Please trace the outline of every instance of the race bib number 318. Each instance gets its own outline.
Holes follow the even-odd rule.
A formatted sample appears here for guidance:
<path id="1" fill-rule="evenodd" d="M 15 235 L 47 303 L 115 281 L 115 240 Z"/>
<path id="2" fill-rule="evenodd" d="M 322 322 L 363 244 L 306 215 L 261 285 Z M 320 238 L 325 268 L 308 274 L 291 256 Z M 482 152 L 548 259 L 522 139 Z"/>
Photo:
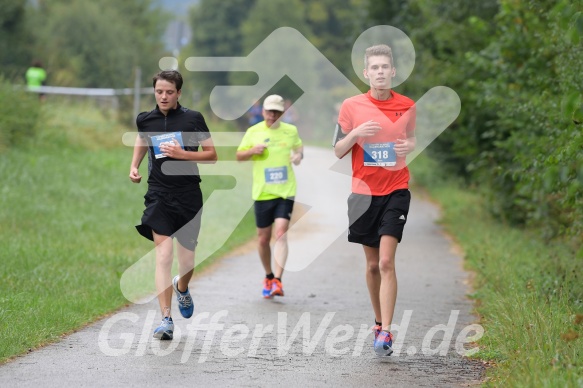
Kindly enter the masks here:
<path id="1" fill-rule="evenodd" d="M 366 143 L 363 145 L 364 153 L 364 166 L 396 166 L 396 154 L 394 150 L 394 142 L 388 142 L 386 143 Z"/>

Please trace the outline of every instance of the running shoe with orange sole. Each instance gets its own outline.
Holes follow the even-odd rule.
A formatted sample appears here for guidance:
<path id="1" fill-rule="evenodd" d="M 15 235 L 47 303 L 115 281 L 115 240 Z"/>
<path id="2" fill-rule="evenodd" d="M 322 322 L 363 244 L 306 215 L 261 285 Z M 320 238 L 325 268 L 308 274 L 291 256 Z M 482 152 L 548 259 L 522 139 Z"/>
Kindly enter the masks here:
<path id="1" fill-rule="evenodd" d="M 262 294 L 264 298 L 271 298 L 272 296 L 271 294 L 272 290 L 272 286 L 273 280 L 271 279 L 265 278 L 264 277 Z"/>
<path id="2" fill-rule="evenodd" d="M 272 283 L 272 287 L 270 295 L 271 297 L 276 296 L 284 296 L 284 292 L 282 286 L 282 282 L 277 279 L 273 279 Z"/>

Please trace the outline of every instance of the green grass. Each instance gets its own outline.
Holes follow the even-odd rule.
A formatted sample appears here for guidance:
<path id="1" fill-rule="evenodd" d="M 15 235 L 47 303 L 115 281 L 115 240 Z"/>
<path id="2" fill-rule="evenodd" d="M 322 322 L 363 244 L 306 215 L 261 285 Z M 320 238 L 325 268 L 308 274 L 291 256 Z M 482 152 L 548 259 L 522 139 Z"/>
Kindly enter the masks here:
<path id="1" fill-rule="evenodd" d="M 0 200 L 0 261 L 0 361 L 52 341 L 129 303 L 120 290 L 120 278 L 140 259 L 152 250 L 152 243 L 137 234 L 134 227 L 141 215 L 146 184 L 132 185 L 127 178 L 132 149 L 121 145 L 121 135 L 128 130 L 90 106 L 77 105 L 57 106 L 47 104 L 43 109 L 44 124 L 39 137 L 23 148 L 4 152 L 0 161 L 3 178 Z M 574 387 L 583 385 L 583 260 L 581 253 L 559 243 L 544 243 L 531 232 L 516 229 L 492 219 L 479 195 L 450 179 L 444 179 L 429 159 L 418 157 L 412 167 L 415 182 L 424 186 L 442 207 L 442 223 L 464 251 L 467 268 L 475 272 L 473 299 L 486 334 L 478 343 L 480 351 L 474 356 L 490 362 L 485 386 L 509 386 Z M 207 226 L 211 231 L 200 247 L 213 245 L 213 235 L 221 242 L 227 233 L 231 237 L 202 266 L 254 235 L 252 212 L 248 212 L 231 236 L 231 227 L 221 232 L 219 223 Z M 230 190 L 236 183 L 232 177 L 202 177 L 205 200 L 216 190 Z M 217 210 L 217 218 L 228 217 L 232 206 L 246 206 L 249 191 L 238 200 Z M 223 160 L 233 153 L 233 148 L 218 148 Z M 212 123 L 211 130 L 222 130 L 220 124 Z M 144 276 L 153 268 L 147 266 Z"/>
<path id="2" fill-rule="evenodd" d="M 146 183 L 132 184 L 128 177 L 132 148 L 121 145 L 122 134 L 128 130 L 89 105 L 48 105 L 43 108 L 43 125 L 38 138 L 29 142 L 26 147 L 3 153 L 0 163 L 3 179 L 0 200 L 0 239 L 2 248 L 0 254 L 0 361 L 58 339 L 63 334 L 74 330 L 129 303 L 120 290 L 120 278 L 134 263 L 153 249 L 153 243 L 138 235 L 133 226 L 139 222 L 143 209 L 143 196 L 147 188 Z M 213 245 L 213 234 L 217 239 L 229 237 L 205 264 L 251 238 L 255 231 L 252 214 L 248 211 L 235 232 L 219 229 L 199 245 Z M 214 190 L 225 190 L 233 185 L 233 178 L 226 176 L 203 177 L 202 189 L 206 201 Z M 250 188 L 243 198 L 233 197 L 229 206 L 244 206 L 250 195 Z M 145 161 L 142 167 L 142 176 L 147 175 Z M 219 154 L 231 151 L 219 148 Z M 225 129 L 214 125 L 213 130 Z"/>
<path id="3" fill-rule="evenodd" d="M 481 324 L 486 332 L 478 343 L 480 350 L 475 357 L 488 361 L 492 367 L 488 369 L 485 386 L 540 387 L 583 387 L 583 278 L 583 256 L 581 250 L 556 242 L 546 242 L 537 237 L 534 231 L 520 230 L 501 223 L 491 217 L 485 202 L 475 190 L 463 189 L 459 183 L 440 176 L 438 167 L 428 159 L 420 157 L 412 165 L 413 176 L 416 183 L 425 187 L 442 208 L 442 223 L 464 251 L 467 268 L 475 272 L 474 292 L 471 296 L 475 301 Z"/>

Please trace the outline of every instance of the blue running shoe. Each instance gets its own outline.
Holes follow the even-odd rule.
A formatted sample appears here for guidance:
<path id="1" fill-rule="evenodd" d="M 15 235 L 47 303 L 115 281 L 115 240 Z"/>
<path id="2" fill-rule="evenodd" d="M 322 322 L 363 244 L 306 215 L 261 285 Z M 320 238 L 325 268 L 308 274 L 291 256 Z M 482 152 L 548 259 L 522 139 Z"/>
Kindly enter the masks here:
<path id="1" fill-rule="evenodd" d="M 178 304 L 179 310 L 181 314 L 184 318 L 190 318 L 193 314 L 194 308 L 193 301 L 188 288 L 185 292 L 180 292 L 178 288 L 178 283 L 179 277 L 178 275 L 173 278 L 172 285 L 177 297 Z"/>
<path id="2" fill-rule="evenodd" d="M 264 298 L 270 298 L 273 296 L 271 295 L 273 280 L 271 279 L 265 278 L 264 277 L 262 294 Z"/>
<path id="3" fill-rule="evenodd" d="M 382 327 L 379 325 L 374 324 L 376 325 L 374 326 L 373 326 L 372 330 L 374 334 L 373 347 L 375 342 L 378 336 L 382 330 Z"/>
<path id="4" fill-rule="evenodd" d="M 391 333 L 383 330 L 379 334 L 376 338 L 374 342 L 374 349 L 377 355 L 382 356 L 390 356 L 393 352 L 392 347 L 392 343 L 393 337 Z"/>
<path id="5" fill-rule="evenodd" d="M 171 340 L 173 339 L 173 335 L 174 325 L 171 317 L 164 317 L 160 325 L 155 329 L 153 337 L 162 340 Z"/>

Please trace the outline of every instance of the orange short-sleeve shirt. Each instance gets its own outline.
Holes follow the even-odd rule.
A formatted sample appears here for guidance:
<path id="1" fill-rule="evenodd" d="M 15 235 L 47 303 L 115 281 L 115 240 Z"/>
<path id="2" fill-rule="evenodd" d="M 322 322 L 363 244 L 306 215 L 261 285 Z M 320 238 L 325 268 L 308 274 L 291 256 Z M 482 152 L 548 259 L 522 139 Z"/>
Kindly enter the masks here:
<path id="1" fill-rule="evenodd" d="M 382 129 L 374 137 L 359 138 L 352 149 L 352 193 L 378 196 L 387 195 L 399 189 L 407 189 L 410 176 L 405 157 L 397 157 L 392 150 L 392 146 L 397 139 L 407 139 L 415 136 L 415 108 L 414 101 L 409 98 L 391 90 L 392 97 L 383 101 L 374 99 L 370 92 L 352 97 L 345 100 L 340 109 L 338 122 L 342 130 L 346 134 L 361 124 L 370 120 L 380 123 Z"/>

